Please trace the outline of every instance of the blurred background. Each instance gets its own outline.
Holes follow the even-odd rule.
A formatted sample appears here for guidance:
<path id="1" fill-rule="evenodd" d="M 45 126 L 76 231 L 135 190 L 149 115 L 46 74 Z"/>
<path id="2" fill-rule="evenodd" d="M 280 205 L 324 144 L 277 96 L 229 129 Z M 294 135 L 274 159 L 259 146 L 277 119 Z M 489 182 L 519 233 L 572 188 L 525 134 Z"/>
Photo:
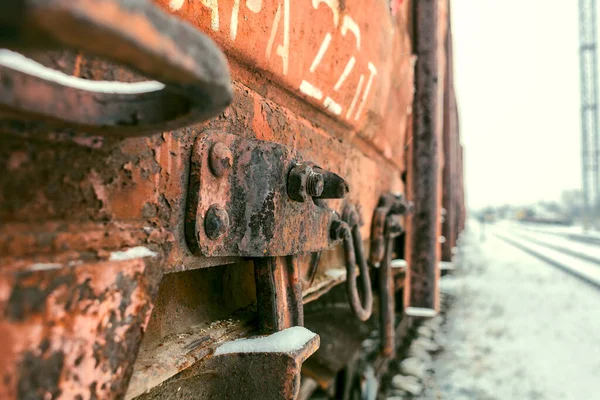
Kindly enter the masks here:
<path id="1" fill-rule="evenodd" d="M 423 387 L 404 388 L 401 397 L 408 391 L 420 399 L 600 399 L 597 386 L 600 375 L 600 221 L 600 187 L 597 82 L 597 27 L 598 13 L 595 0 L 566 1 L 520 0 L 451 0 L 451 11 L 454 46 L 454 82 L 460 115 L 460 128 L 465 148 L 465 190 L 470 219 L 446 274 L 441 278 L 443 328 L 432 337 L 444 349 L 432 359 L 433 373 L 423 379 Z"/>
<path id="2" fill-rule="evenodd" d="M 588 211 L 583 200 L 582 89 L 588 90 L 589 104 L 596 104 L 591 95 L 595 77 L 588 73 L 583 86 L 580 71 L 580 27 L 584 30 L 594 22 L 589 18 L 594 12 L 589 6 L 592 1 L 583 1 L 581 16 L 578 1 L 506 0 L 452 0 L 451 5 L 454 38 L 455 84 L 461 118 L 461 133 L 467 149 L 465 157 L 465 173 L 467 200 L 472 216 L 487 211 L 488 216 L 507 217 L 555 219 L 561 223 L 598 228 L 598 189 L 593 186 L 598 174 L 598 154 L 592 139 L 587 142 L 588 194 Z M 598 137 L 597 126 L 593 125 L 595 109 L 586 112 L 588 138 Z M 592 51 L 584 51 L 587 70 L 593 68 L 591 61 Z M 596 37 L 593 42 L 586 38 L 589 45 L 595 44 Z"/>

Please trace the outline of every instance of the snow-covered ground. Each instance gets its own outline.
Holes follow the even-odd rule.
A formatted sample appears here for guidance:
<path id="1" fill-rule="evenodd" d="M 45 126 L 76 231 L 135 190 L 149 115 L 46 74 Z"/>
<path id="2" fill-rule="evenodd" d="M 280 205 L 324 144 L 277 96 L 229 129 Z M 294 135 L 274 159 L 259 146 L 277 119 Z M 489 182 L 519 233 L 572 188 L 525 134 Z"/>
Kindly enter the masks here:
<path id="1" fill-rule="evenodd" d="M 507 226 L 519 228 L 524 230 L 528 230 L 542 232 L 564 234 L 571 234 L 588 236 L 596 238 L 600 238 L 600 234 L 597 230 L 591 229 L 586 230 L 580 225 L 564 226 L 548 224 L 524 223 L 515 221 L 505 220 L 497 222 Z"/>
<path id="2" fill-rule="evenodd" d="M 568 249 L 575 252 L 588 255 L 594 257 L 600 258 L 600 246 L 597 244 L 576 241 L 563 236 L 551 234 L 528 230 L 511 227 L 505 227 L 501 225 L 496 226 L 490 226 L 489 228 L 493 230 L 499 228 L 498 233 L 506 232 L 527 238 L 531 238 L 537 242 L 541 242 Z"/>
<path id="3" fill-rule="evenodd" d="M 442 289 L 450 303 L 438 340 L 443 346 L 443 350 L 435 355 L 429 366 L 432 371 L 424 381 L 424 390 L 418 399 L 482 399 L 566 399 L 587 400 L 600 399 L 600 291 L 498 239 L 489 232 L 481 243 L 475 224 L 472 234 L 463 237 L 454 275 L 442 278 Z"/>

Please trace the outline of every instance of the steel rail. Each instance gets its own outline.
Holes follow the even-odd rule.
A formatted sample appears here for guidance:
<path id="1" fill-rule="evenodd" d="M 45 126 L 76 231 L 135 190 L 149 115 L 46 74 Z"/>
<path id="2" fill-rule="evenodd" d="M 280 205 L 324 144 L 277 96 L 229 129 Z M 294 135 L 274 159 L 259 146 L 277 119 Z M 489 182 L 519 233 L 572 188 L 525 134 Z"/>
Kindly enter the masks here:
<path id="1" fill-rule="evenodd" d="M 509 244 L 510 244 L 526 253 L 539 259 L 581 280 L 586 283 L 591 285 L 597 289 L 600 289 L 600 280 L 596 280 L 581 272 L 576 270 L 571 267 L 527 246 L 515 240 L 495 232 L 492 232 L 495 236 Z"/>

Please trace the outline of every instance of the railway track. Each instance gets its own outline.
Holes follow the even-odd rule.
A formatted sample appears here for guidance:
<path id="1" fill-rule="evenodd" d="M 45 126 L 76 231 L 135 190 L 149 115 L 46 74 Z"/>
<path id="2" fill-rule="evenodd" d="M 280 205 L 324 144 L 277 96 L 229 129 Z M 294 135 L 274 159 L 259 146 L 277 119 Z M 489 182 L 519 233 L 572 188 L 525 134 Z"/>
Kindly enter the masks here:
<path id="1" fill-rule="evenodd" d="M 583 243 L 596 245 L 600 245 L 600 237 L 571 232 L 550 231 L 533 227 L 525 226 L 521 225 L 519 228 L 527 231 L 560 237 Z"/>
<path id="2" fill-rule="evenodd" d="M 526 234 L 507 227 L 496 227 L 490 231 L 497 237 L 506 242 L 535 257 L 576 277 L 583 281 L 600 289 L 600 258 L 589 253 L 597 249 L 598 246 L 592 245 L 583 245 L 580 243 L 569 243 L 567 239 L 544 238 L 539 235 Z"/>

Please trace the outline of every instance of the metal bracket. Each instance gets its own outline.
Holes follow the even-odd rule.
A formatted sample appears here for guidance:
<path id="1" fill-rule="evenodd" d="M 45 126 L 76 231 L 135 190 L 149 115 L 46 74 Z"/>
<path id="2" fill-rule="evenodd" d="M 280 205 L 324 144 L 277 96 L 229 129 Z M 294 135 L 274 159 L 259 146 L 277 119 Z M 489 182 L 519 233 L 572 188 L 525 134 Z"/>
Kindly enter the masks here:
<path id="1" fill-rule="evenodd" d="M 298 153 L 280 144 L 241 137 L 216 131 L 205 131 L 196 139 L 192 153 L 189 192 L 185 225 L 186 239 L 193 253 L 206 256 L 242 256 L 257 257 L 280 256 L 325 250 L 337 242 L 329 236 L 330 224 L 335 213 L 314 199 L 324 198 L 323 186 L 327 188 L 334 181 L 341 185 L 348 185 L 336 174 L 321 174 L 309 168 L 297 168 L 306 165 Z M 291 196 L 290 192 L 298 192 L 298 185 L 308 185 L 318 181 L 324 184 L 315 190 L 307 189 L 302 196 Z M 299 179 L 298 173 L 307 173 Z"/>
<path id="2" fill-rule="evenodd" d="M 377 266 L 383 259 L 386 245 L 385 240 L 385 227 L 387 218 L 391 216 L 395 216 L 402 219 L 404 215 L 413 211 L 413 207 L 412 203 L 407 202 L 401 194 L 397 195 L 390 193 L 386 193 L 380 197 L 377 208 L 374 211 L 371 228 L 371 239 L 369 261 L 370 265 Z M 396 227 L 403 230 L 404 221 L 400 221 Z"/>
<path id="3" fill-rule="evenodd" d="M 380 265 L 378 273 L 380 324 L 381 353 L 386 357 L 391 358 L 395 357 L 396 344 L 395 335 L 395 289 L 392 274 L 392 253 L 394 238 L 404 231 L 404 221 L 398 221 L 406 214 L 412 212 L 412 205 L 401 196 L 388 193 L 381 196 L 377 207 L 374 212 L 371 233 L 370 265 Z"/>

